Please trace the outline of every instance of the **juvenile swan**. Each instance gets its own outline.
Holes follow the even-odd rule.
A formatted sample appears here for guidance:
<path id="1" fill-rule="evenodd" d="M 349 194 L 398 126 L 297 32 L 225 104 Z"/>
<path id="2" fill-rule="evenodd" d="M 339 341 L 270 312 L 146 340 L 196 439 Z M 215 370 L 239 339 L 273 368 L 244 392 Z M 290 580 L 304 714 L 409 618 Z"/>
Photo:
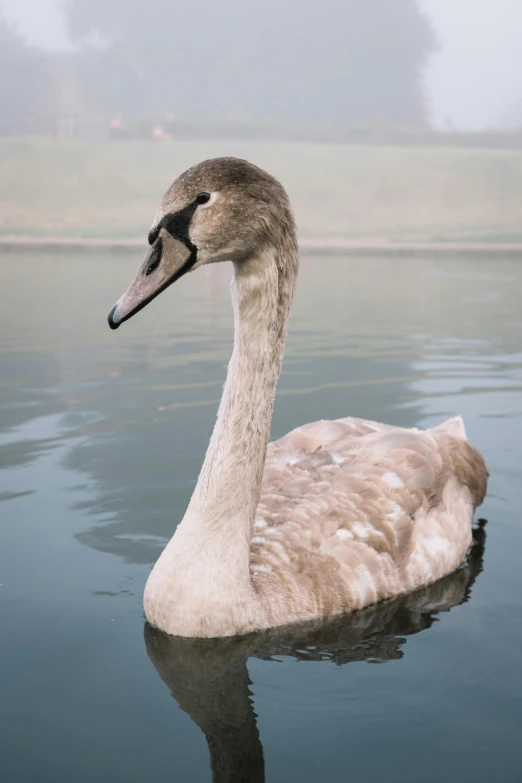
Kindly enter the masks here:
<path id="1" fill-rule="evenodd" d="M 484 500 L 488 473 L 481 455 L 468 444 L 462 420 L 457 417 L 427 431 L 410 430 L 353 418 L 314 422 L 297 428 L 278 441 L 268 443 L 276 384 L 280 372 L 289 315 L 298 271 L 298 254 L 294 222 L 286 192 L 273 177 L 243 159 L 219 158 L 200 163 L 182 174 L 165 194 L 149 235 L 150 252 L 135 279 L 110 312 L 109 323 L 114 330 L 187 272 L 209 263 L 232 260 L 234 271 L 232 286 L 235 331 L 234 346 L 216 423 L 193 496 L 184 517 L 150 574 L 143 599 L 147 621 L 168 633 L 188 637 L 223 637 L 357 609 L 440 579 L 463 563 L 470 543 L 473 509 Z"/>

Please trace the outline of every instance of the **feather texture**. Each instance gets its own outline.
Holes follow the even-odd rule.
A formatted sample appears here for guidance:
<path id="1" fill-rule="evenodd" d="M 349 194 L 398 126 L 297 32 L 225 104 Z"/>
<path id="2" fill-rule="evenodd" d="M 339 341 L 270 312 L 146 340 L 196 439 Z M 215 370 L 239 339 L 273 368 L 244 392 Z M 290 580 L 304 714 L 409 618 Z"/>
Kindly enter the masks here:
<path id="1" fill-rule="evenodd" d="M 471 541 L 471 522 L 474 508 L 483 501 L 488 473 L 481 455 L 467 443 L 460 417 L 428 431 L 410 430 L 353 418 L 330 421 L 320 421 L 301 426 L 269 445 L 252 541 L 250 567 L 256 591 L 269 613 L 269 625 L 316 616 L 354 610 L 435 581 L 457 568 L 463 562 Z"/>

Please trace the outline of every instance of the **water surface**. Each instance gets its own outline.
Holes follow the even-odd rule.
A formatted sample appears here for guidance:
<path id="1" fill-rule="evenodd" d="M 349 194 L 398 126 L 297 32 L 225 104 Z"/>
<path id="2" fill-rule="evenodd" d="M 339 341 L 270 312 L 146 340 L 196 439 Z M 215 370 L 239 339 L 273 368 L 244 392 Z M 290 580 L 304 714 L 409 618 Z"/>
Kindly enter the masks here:
<path id="1" fill-rule="evenodd" d="M 522 307 L 522 266 L 517 259 L 442 259 L 304 258 L 273 423 L 273 438 L 308 420 L 354 415 L 407 426 L 425 427 L 462 412 L 471 441 L 484 453 L 491 471 L 490 494 L 478 514 L 485 519 L 466 567 L 430 589 L 334 622 L 215 643 L 170 639 L 145 626 L 141 601 L 146 576 L 183 513 L 195 483 L 214 420 L 231 346 L 230 267 L 213 267 L 186 277 L 115 334 L 106 327 L 105 314 L 136 272 L 139 255 L 25 254 L 21 252 L 0 257 L 0 575 L 2 703 L 2 779 L 9 783 L 74 781 L 142 781 L 157 778 L 180 781 L 387 781 L 393 783 L 459 781 L 514 783 L 522 778 L 520 659 L 522 644 L 522 481 Z"/>

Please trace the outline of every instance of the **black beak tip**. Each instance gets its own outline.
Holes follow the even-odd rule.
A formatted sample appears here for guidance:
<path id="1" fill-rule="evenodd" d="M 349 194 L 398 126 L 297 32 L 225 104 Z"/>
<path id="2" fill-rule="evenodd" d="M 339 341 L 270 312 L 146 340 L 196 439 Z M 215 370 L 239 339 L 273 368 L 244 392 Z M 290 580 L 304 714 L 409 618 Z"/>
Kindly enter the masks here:
<path id="1" fill-rule="evenodd" d="M 113 316 L 117 308 L 117 305 L 114 305 L 114 306 L 111 310 L 108 316 L 108 321 L 109 327 L 113 330 L 117 329 L 120 325 L 120 322 L 117 322 L 113 320 Z"/>

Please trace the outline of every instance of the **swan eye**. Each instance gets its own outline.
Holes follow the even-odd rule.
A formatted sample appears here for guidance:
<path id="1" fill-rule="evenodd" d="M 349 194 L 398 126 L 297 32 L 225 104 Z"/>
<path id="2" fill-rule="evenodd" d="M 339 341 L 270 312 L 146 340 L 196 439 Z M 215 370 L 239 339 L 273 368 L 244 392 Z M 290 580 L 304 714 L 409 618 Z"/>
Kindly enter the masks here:
<path id="1" fill-rule="evenodd" d="M 160 238 L 155 247 L 148 264 L 146 271 L 146 276 L 150 275 L 154 270 L 158 267 L 161 260 L 162 250 L 162 242 Z"/>
<path id="2" fill-rule="evenodd" d="M 196 197 L 195 201 L 197 205 L 199 205 L 207 203 L 210 199 L 211 198 L 211 194 L 207 192 L 200 192 Z"/>

